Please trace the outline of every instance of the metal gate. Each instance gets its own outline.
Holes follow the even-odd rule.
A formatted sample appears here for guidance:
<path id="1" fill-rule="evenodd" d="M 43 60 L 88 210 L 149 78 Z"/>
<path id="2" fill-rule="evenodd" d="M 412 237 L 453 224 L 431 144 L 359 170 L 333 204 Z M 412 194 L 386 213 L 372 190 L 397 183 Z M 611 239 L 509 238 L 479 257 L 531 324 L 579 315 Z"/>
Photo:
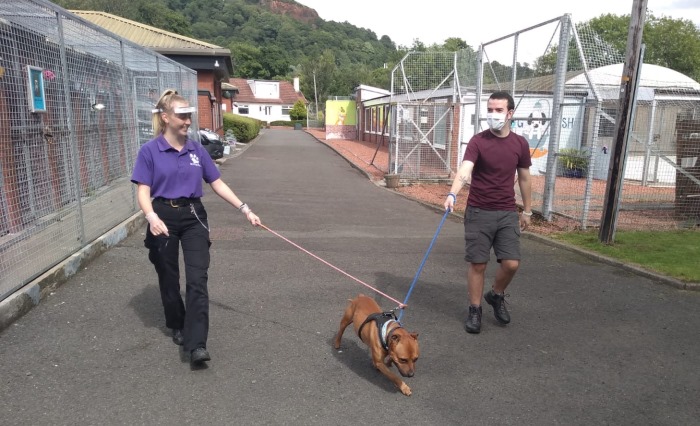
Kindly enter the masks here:
<path id="1" fill-rule="evenodd" d="M 391 106 L 391 128 L 389 154 L 390 160 L 389 173 L 398 174 L 405 179 L 449 179 L 456 168 L 455 156 L 457 155 L 459 142 L 457 136 L 460 126 L 453 120 L 460 115 L 459 106 L 465 93 L 472 92 L 476 79 L 476 52 L 469 48 L 455 52 L 438 51 L 430 52 L 409 52 L 392 71 Z"/>
<path id="2" fill-rule="evenodd" d="M 390 172 L 411 179 L 449 178 L 451 172 L 450 165 L 450 159 L 451 155 L 450 144 L 453 127 L 453 107 L 445 102 L 440 103 L 432 102 L 408 102 L 393 104 L 392 111 L 394 122 L 392 128 L 396 130 L 392 135 L 390 149 Z"/>

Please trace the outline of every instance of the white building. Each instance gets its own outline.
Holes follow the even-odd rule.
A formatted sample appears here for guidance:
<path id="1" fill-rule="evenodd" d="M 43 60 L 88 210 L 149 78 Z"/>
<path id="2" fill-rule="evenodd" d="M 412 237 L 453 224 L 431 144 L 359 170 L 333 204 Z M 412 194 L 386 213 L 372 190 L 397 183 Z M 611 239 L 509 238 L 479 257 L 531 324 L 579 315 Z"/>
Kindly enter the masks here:
<path id="1" fill-rule="evenodd" d="M 268 123 L 281 120 L 290 121 L 289 114 L 293 106 L 298 100 L 302 100 L 305 105 L 309 104 L 299 88 L 299 78 L 295 77 L 293 83 L 286 81 L 256 80 L 241 78 L 230 78 L 228 84 L 222 84 L 225 101 L 222 106 L 223 112 L 228 112 L 256 119 Z"/>

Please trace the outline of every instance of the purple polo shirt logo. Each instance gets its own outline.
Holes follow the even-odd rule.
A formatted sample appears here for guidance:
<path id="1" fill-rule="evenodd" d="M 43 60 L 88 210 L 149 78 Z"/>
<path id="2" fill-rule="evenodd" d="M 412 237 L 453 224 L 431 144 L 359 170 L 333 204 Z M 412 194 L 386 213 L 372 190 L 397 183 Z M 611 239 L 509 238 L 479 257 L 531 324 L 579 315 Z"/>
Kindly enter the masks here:
<path id="1" fill-rule="evenodd" d="M 194 153 L 189 153 L 191 162 L 190 165 L 198 167 L 201 167 L 199 157 Z"/>

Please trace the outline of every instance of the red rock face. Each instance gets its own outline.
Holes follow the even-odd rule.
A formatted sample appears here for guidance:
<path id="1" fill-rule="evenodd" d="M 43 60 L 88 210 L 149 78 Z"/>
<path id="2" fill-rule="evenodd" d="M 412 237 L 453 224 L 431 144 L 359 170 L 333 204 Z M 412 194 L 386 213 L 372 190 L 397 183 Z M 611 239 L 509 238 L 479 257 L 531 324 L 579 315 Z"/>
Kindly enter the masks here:
<path id="1" fill-rule="evenodd" d="M 314 23 L 319 17 L 318 13 L 313 9 L 307 7 L 300 4 L 292 3 L 282 0 L 260 0 L 260 4 L 268 9 L 272 12 L 277 14 L 289 16 L 301 22 L 309 24 L 310 23 Z"/>

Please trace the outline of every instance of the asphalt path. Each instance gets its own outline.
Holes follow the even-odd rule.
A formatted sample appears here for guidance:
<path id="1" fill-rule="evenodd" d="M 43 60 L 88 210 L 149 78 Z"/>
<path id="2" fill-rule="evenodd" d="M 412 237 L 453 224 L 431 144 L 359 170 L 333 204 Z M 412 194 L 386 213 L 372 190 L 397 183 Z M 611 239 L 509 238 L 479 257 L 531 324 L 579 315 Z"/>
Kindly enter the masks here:
<path id="1" fill-rule="evenodd" d="M 212 264 L 209 273 L 210 309 L 209 351 L 213 357 L 207 368 L 193 370 L 165 329 L 155 272 L 147 259 L 143 231 L 134 234 L 90 263 L 38 306 L 0 333 L 0 425 L 208 424 L 217 425 L 405 424 L 410 425 L 523 424 L 582 424 L 687 425 L 700 423 L 700 292 L 678 290 L 620 268 L 531 239 L 522 239 L 523 263 L 507 294 L 513 323 L 500 327 L 485 304 L 482 333 L 474 336 L 463 331 L 466 300 L 463 224 L 452 217 L 445 222 L 410 298 L 402 321 L 407 330 L 418 332 L 422 351 L 415 377 L 406 379 L 414 394 L 407 398 L 371 366 L 367 349 L 348 327 L 339 352 L 331 344 L 348 299 L 361 292 L 373 296 L 386 311 L 396 305 L 262 228 L 254 228 L 208 189 L 204 201 L 210 217 Z M 443 214 L 374 184 L 331 149 L 303 131 L 267 130 L 239 155 L 221 164 L 222 177 L 260 217 L 266 226 L 337 267 L 400 301 L 404 299 Z M 487 272 L 489 283 L 494 276 L 494 261 Z"/>

